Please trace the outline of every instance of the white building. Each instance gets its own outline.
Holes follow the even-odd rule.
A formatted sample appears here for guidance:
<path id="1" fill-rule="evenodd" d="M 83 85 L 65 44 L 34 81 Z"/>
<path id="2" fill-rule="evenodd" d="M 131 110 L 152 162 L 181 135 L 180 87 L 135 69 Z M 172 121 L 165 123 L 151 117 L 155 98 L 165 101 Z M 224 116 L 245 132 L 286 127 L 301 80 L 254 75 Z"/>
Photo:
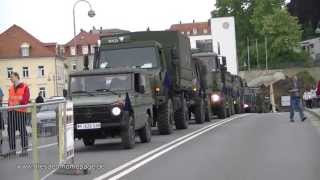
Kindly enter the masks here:
<path id="1" fill-rule="evenodd" d="M 237 75 L 238 73 L 238 64 L 236 46 L 235 23 L 233 17 L 225 17 L 221 18 L 214 18 L 206 22 L 197 22 L 193 21 L 192 23 L 186 23 L 182 24 L 182 23 L 172 25 L 169 30 L 178 31 L 188 36 L 190 40 L 191 48 L 194 49 L 199 49 L 206 52 L 215 52 L 221 56 L 225 56 L 227 61 L 227 68 L 230 73 Z"/>
<path id="2" fill-rule="evenodd" d="M 239 71 L 238 60 L 237 58 L 236 39 L 235 24 L 234 17 L 223 17 L 219 18 L 212 18 L 211 21 L 211 30 L 212 38 L 214 39 L 213 44 L 217 44 L 215 45 L 217 46 L 213 45 L 214 51 L 219 53 L 219 50 L 222 56 L 226 56 L 227 62 L 227 70 L 233 74 L 237 75 Z"/>
<path id="3" fill-rule="evenodd" d="M 320 61 L 320 38 L 313 38 L 315 39 L 310 39 L 302 42 L 300 43 L 302 48 L 308 52 L 312 58 L 316 61 Z"/>

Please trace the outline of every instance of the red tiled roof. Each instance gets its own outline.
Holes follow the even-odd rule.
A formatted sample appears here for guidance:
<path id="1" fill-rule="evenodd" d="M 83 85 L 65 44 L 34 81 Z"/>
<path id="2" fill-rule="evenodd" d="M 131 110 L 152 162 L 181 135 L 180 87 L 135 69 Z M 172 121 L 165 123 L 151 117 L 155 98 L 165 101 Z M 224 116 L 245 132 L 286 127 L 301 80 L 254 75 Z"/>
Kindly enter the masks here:
<path id="1" fill-rule="evenodd" d="M 207 30 L 207 34 L 211 34 L 211 28 L 209 22 L 194 22 L 194 23 L 176 24 L 172 25 L 169 30 L 183 32 L 190 32 L 190 35 L 194 35 L 193 33 L 193 29 L 195 29 L 197 30 L 197 34 L 196 35 L 201 35 L 205 34 L 204 32 L 205 28 Z"/>
<path id="2" fill-rule="evenodd" d="M 97 44 L 97 42 L 99 39 L 99 34 L 95 34 L 86 32 L 85 31 L 81 31 L 77 36 L 67 43 L 65 45 L 66 47 L 70 46 L 74 46 L 74 41 L 76 38 L 76 44 L 78 45 L 82 45 Z"/>
<path id="3" fill-rule="evenodd" d="M 30 46 L 30 55 L 27 57 L 53 57 L 57 54 L 53 51 L 49 48 L 48 49 L 48 44 L 44 43 L 43 43 L 36 38 L 20 27 L 16 25 L 14 25 L 2 33 L 0 35 L 0 59 L 21 58 L 21 48 L 20 48 L 23 43 L 28 43 Z M 50 45 L 52 44 L 51 42 Z"/>

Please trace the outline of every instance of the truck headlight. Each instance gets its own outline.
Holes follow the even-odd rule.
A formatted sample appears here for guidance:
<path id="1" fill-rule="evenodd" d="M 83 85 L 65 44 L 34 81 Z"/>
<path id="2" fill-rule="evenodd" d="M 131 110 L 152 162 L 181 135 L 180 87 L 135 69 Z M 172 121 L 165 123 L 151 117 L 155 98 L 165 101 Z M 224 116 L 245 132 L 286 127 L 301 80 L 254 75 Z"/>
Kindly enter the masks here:
<path id="1" fill-rule="evenodd" d="M 244 108 L 248 108 L 250 106 L 248 104 L 244 104 Z"/>
<path id="2" fill-rule="evenodd" d="M 220 101 L 220 96 L 216 94 L 212 94 L 214 95 L 211 95 L 211 98 L 212 102 L 216 102 Z"/>
<path id="3" fill-rule="evenodd" d="M 113 107 L 112 110 L 112 114 L 115 116 L 119 116 L 121 113 L 121 109 L 118 107 Z"/>

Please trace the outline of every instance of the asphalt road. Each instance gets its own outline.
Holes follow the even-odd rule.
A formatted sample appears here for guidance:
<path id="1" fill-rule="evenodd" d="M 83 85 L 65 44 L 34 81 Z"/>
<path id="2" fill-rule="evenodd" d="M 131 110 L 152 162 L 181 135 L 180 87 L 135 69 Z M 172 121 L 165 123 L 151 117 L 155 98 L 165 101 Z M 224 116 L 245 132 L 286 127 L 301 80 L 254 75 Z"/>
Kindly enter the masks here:
<path id="1" fill-rule="evenodd" d="M 96 146 L 88 148 L 84 147 L 81 142 L 76 142 L 76 164 L 89 164 L 96 165 L 97 169 L 92 169 L 90 175 L 70 176 L 53 174 L 47 177 L 51 180 L 68 179 L 104 179 L 153 180 L 174 179 L 193 180 L 197 179 L 206 180 L 216 179 L 221 180 L 268 180 L 272 179 L 291 180 L 320 180 L 320 149 L 319 132 L 310 122 L 311 117 L 305 122 L 288 123 L 288 113 L 283 114 L 260 114 L 238 115 L 223 121 L 214 121 L 200 125 L 192 125 L 186 130 L 175 131 L 172 135 L 166 136 L 154 135 L 151 143 L 145 144 L 138 143 L 133 150 L 122 150 L 119 139 L 98 141 Z M 0 159 L 0 169 L 1 179 L 32 179 L 32 170 L 13 168 L 18 164 L 33 158 Z M 40 150 L 42 162 L 55 161 L 57 152 L 54 145 Z M 42 171 L 41 176 L 43 177 L 51 171 Z"/>

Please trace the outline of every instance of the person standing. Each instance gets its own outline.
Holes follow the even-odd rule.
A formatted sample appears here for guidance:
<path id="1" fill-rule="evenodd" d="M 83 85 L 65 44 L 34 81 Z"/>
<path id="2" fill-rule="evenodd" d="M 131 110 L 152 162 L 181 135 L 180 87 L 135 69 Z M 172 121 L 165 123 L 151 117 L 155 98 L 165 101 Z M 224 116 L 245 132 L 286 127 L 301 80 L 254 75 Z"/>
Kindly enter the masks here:
<path id="1" fill-rule="evenodd" d="M 292 84 L 292 89 L 289 90 L 290 94 L 290 122 L 294 122 L 294 111 L 297 110 L 298 110 L 302 122 L 306 120 L 306 116 L 305 118 L 303 111 L 302 103 L 300 95 L 300 85 L 298 79 L 298 78 L 296 75 L 293 77 Z"/>
<path id="2" fill-rule="evenodd" d="M 2 114 L 0 110 L 0 155 L 2 155 L 2 147 L 3 141 L 2 136 L 2 132 L 4 129 L 4 122 L 2 118 Z M 2 89 L 0 87 L 0 108 L 2 107 L 3 99 L 4 94 L 3 93 Z"/>
<path id="3" fill-rule="evenodd" d="M 15 134 L 16 130 L 19 130 L 21 138 L 21 143 L 22 151 L 21 155 L 27 155 L 28 143 L 28 138 L 26 126 L 27 120 L 28 119 L 27 112 L 27 108 L 13 108 L 8 110 L 8 133 L 10 150 L 9 155 L 15 155 L 16 153 L 16 138 Z M 10 78 L 12 84 L 9 90 L 9 96 L 8 103 L 9 107 L 11 106 L 15 106 L 24 105 L 28 104 L 30 99 L 30 94 L 28 86 L 24 83 L 20 81 L 19 73 L 13 72 Z"/>
<path id="4" fill-rule="evenodd" d="M 35 101 L 37 103 L 44 103 L 44 100 L 41 94 L 41 91 L 40 93 L 39 91 L 38 96 Z"/>

